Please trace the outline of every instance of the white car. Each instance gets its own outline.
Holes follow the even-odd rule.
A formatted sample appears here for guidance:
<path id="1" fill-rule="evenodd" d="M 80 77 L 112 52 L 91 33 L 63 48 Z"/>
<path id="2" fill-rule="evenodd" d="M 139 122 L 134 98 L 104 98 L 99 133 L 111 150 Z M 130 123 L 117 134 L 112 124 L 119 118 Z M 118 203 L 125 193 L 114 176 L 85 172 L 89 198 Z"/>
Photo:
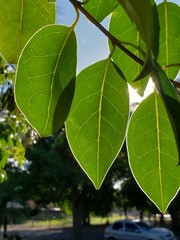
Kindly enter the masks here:
<path id="1" fill-rule="evenodd" d="M 135 221 L 127 220 L 119 220 L 108 226 L 105 230 L 104 236 L 106 240 L 174 240 L 176 239 L 174 233 L 168 229 L 167 228 L 155 227 L 148 222 L 140 220 L 133 220 Z"/>

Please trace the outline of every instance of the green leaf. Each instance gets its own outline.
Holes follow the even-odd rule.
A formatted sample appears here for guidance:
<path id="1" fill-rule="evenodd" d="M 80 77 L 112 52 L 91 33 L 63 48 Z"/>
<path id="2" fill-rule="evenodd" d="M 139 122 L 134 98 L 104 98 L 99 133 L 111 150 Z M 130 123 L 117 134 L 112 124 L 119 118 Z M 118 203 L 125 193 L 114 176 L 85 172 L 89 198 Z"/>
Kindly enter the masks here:
<path id="1" fill-rule="evenodd" d="M 57 25 L 49 25 L 39 30 L 28 43 L 23 51 L 18 63 L 15 88 L 16 103 L 29 122 L 38 132 L 42 136 L 48 136 L 54 133 L 60 129 L 66 120 L 74 93 L 76 69 L 76 38 L 73 29 L 68 27 Z"/>
<path id="2" fill-rule="evenodd" d="M 4 138 L 0 138 L 0 169 L 5 167 L 6 162 L 8 158 L 8 155 L 6 150 L 7 148 L 7 144 Z"/>
<path id="3" fill-rule="evenodd" d="M 143 101 L 134 113 L 131 118 L 128 130 L 127 139 L 128 152 L 131 169 L 136 180 L 141 188 L 163 213 L 165 212 L 168 206 L 178 191 L 180 183 L 180 168 L 178 165 L 178 151 L 174 134 L 169 117 L 162 99 L 156 92 L 155 92 Z"/>
<path id="4" fill-rule="evenodd" d="M 7 181 L 7 175 L 6 171 L 0 168 L 0 183 L 4 183 L 2 182 Z"/>
<path id="5" fill-rule="evenodd" d="M 109 58 L 109 59 L 98 62 L 81 72 L 77 78 L 76 89 L 71 110 L 66 123 L 67 137 L 72 151 L 79 164 L 89 177 L 97 189 L 100 187 L 108 170 L 119 152 L 125 137 L 126 128 L 129 112 L 129 104 L 127 84 L 117 71 L 117 67 L 113 64 Z"/>
<path id="6" fill-rule="evenodd" d="M 158 63 L 154 62 L 154 65 L 153 70 L 151 75 L 157 91 L 158 91 L 161 96 L 168 111 L 171 116 L 170 120 L 174 126 L 174 132 L 177 137 L 177 143 L 180 147 L 180 116 L 179 112 L 180 110 L 180 106 L 179 97 L 177 92 L 172 84 L 161 67 Z M 180 157 L 180 152 L 179 155 Z"/>
<path id="7" fill-rule="evenodd" d="M 173 102 L 179 102 L 179 97 L 177 92 L 172 84 L 166 74 L 158 63 L 154 61 L 153 68 L 151 75 L 153 81 L 155 85 L 156 89 L 162 97 L 171 111 L 170 106 L 168 102 L 171 98 Z"/>
<path id="8" fill-rule="evenodd" d="M 89 0 L 84 6 L 84 7 L 96 20 L 100 22 L 112 12 L 117 4 L 117 0 L 108 0 L 110 1 L 104 0 L 100 0 L 102 1 L 96 0 Z M 83 1 L 85 2 L 87 0 Z"/>
<path id="9" fill-rule="evenodd" d="M 151 53 L 152 51 L 156 59 L 158 55 L 159 45 L 159 25 L 157 9 L 154 0 L 128 0 L 130 1 L 124 0 L 118 0 L 121 5 L 124 9 L 129 17 L 135 24 L 140 35 L 144 41 L 146 45 L 146 52 L 144 64 L 143 69 L 137 79 L 140 79 L 146 76 L 151 70 Z"/>
<path id="10" fill-rule="evenodd" d="M 142 57 L 139 52 L 138 47 L 141 46 L 141 48 L 145 50 L 145 47 L 143 42 L 140 38 L 135 25 L 134 24 L 129 18 L 123 9 L 119 4 L 118 6 L 114 11 L 110 20 L 110 25 L 109 30 L 113 36 L 114 36 L 122 42 L 126 43 L 126 47 L 133 53 L 138 57 Z M 140 73 L 142 71 L 142 67 L 126 54 L 118 48 L 116 48 L 115 51 L 112 56 L 114 61 L 120 69 L 122 69 L 124 75 L 129 84 L 142 96 L 143 96 L 149 77 L 147 77 L 140 81 L 134 81 Z M 110 43 L 110 48 L 112 48 L 111 45 Z M 128 42 L 131 40 L 131 43 Z"/>
<path id="11" fill-rule="evenodd" d="M 165 66 L 167 65 L 180 63 L 180 29 L 179 25 L 180 21 L 180 8 L 179 6 L 175 4 L 170 2 L 165 1 L 158 6 L 159 17 L 160 27 L 161 25 L 160 32 L 160 49 L 159 54 L 158 61 L 161 66 Z M 167 74 L 169 78 L 174 79 L 176 76 L 178 72 L 179 68 L 179 66 L 177 67 L 173 67 L 165 69 L 166 73 Z"/>
<path id="12" fill-rule="evenodd" d="M 23 163 L 23 162 L 25 159 L 25 150 L 23 146 L 16 146 L 18 147 L 14 147 L 13 150 L 13 158 L 18 162 L 21 167 Z"/>
<path id="13" fill-rule="evenodd" d="M 44 26 L 55 22 L 55 3 L 51 3 L 46 0 L 38 0 L 34 1 L 30 0 L 23 1 L 25 0 L 2 0 L 0 10 L 0 30 L 1 28 L 0 35 L 0 51 L 8 63 L 16 63 L 23 48 L 32 35 L 39 29 Z"/>

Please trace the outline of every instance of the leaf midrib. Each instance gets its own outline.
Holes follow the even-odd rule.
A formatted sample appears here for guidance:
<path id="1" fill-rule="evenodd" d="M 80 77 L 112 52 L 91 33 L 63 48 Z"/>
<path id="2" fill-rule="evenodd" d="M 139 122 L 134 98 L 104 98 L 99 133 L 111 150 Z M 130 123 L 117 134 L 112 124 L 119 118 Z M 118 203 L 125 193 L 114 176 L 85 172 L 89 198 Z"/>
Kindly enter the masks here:
<path id="1" fill-rule="evenodd" d="M 105 82 L 106 80 L 108 69 L 110 62 L 111 61 L 109 57 L 107 60 L 107 61 L 103 77 L 101 90 L 100 92 L 100 96 L 99 111 L 98 128 L 98 139 L 97 156 L 97 164 L 96 168 L 97 174 L 97 179 L 96 186 L 99 186 L 99 174 L 100 158 L 100 144 L 101 128 L 102 112 L 102 104 L 104 93 Z"/>
<path id="2" fill-rule="evenodd" d="M 167 1 L 166 0 L 164 1 L 164 5 L 165 19 L 165 39 L 166 53 L 166 65 L 170 64 L 169 63 L 169 58 L 168 47 L 169 49 L 168 45 L 169 41 L 168 43 L 168 13 L 167 6 L 168 8 L 167 3 Z M 168 72 L 168 67 L 167 69 L 167 74 Z"/>
<path id="3" fill-rule="evenodd" d="M 160 136 L 160 130 L 159 115 L 158 101 L 157 98 L 158 97 L 156 91 L 155 94 L 155 103 L 156 119 L 157 134 L 157 138 L 158 152 L 158 167 L 159 177 L 160 189 L 160 193 L 161 199 L 162 209 L 164 209 L 163 191 L 162 190 L 162 173 L 161 158 L 161 151 Z"/>
<path id="4" fill-rule="evenodd" d="M 22 33 L 22 27 L 23 23 L 22 25 L 23 19 L 24 5 L 24 0 L 22 0 L 21 7 L 20 18 L 20 22 L 18 36 L 17 46 L 16 51 L 17 56 L 18 54 L 19 49 Z"/>
<path id="5" fill-rule="evenodd" d="M 68 40 L 70 35 L 72 32 L 74 28 L 72 27 L 71 27 L 67 35 L 58 56 L 56 63 L 54 68 L 53 75 L 50 88 L 50 98 L 48 108 L 47 117 L 44 129 L 44 135 L 47 129 L 50 116 L 50 111 L 52 103 L 53 93 L 53 89 L 55 78 L 55 76 L 58 66 L 61 55 Z"/>

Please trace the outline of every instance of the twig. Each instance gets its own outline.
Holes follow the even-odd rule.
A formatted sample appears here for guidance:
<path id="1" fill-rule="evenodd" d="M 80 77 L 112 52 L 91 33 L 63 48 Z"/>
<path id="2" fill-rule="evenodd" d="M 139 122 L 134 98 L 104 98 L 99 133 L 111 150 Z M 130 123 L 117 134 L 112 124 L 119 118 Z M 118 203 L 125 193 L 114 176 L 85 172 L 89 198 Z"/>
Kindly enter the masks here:
<path id="1" fill-rule="evenodd" d="M 77 9 L 85 15 L 87 19 L 91 21 L 93 24 L 99 28 L 101 32 L 102 32 L 106 35 L 113 45 L 115 45 L 119 48 L 125 53 L 133 59 L 138 63 L 143 66 L 144 64 L 143 60 L 138 57 L 121 44 L 121 42 L 116 38 L 100 24 L 97 20 L 84 9 L 79 1 L 75 0 L 69 0 L 75 8 L 76 9 Z"/>

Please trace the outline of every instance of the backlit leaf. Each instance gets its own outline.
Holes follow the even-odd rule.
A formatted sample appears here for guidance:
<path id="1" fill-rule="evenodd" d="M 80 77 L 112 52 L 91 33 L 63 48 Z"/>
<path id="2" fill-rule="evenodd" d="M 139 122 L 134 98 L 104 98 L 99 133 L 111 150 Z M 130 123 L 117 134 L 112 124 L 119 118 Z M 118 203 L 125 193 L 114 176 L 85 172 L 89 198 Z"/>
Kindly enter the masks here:
<path id="1" fill-rule="evenodd" d="M 6 139 L 0 138 L 0 169 L 5 167 L 6 162 L 8 158 L 8 155 L 6 150 L 7 146 L 7 144 L 5 140 Z"/>
<path id="2" fill-rule="evenodd" d="M 49 25 L 38 31 L 28 43 L 23 51 L 18 63 L 15 87 L 16 102 L 20 109 L 26 117 L 31 125 L 36 129 L 41 136 L 48 136 L 59 130 L 64 123 L 68 114 L 74 92 L 74 88 L 76 71 L 76 38 L 73 29 L 68 27 L 57 25 Z"/>
<path id="3" fill-rule="evenodd" d="M 22 50 L 26 43 L 35 32 L 42 27 L 48 24 L 55 23 L 55 3 L 51 3 L 46 0 L 1 0 L 0 15 L 0 51 L 8 63 L 16 63 Z"/>
<path id="4" fill-rule="evenodd" d="M 151 75 L 157 91 L 161 96 L 167 108 L 169 113 L 171 116 L 170 120 L 171 120 L 174 126 L 174 130 L 177 137 L 177 143 L 179 146 L 180 148 L 180 105 L 179 98 L 178 94 L 176 90 L 166 75 L 166 74 L 163 70 L 158 63 L 154 62 L 154 65 L 153 70 Z"/>
<path id="5" fill-rule="evenodd" d="M 129 157 L 129 161 L 134 177 L 142 189 L 147 195 L 156 205 L 160 210 L 164 213 L 172 200 L 175 196 L 179 188 L 180 182 L 180 166 L 178 166 L 178 151 L 174 134 L 165 105 L 160 96 L 155 92 L 143 101 L 134 113 L 131 118 L 128 130 L 127 142 Z"/>
<path id="6" fill-rule="evenodd" d="M 160 31 L 160 48 L 158 60 L 161 66 L 165 66 L 167 65 L 180 63 L 180 27 L 178 27 L 180 22 L 180 7 L 177 5 L 171 2 L 164 1 L 164 2 L 159 5 L 158 7 L 160 26 L 161 26 Z M 170 68 L 165 69 L 165 70 L 169 78 L 174 79 L 178 73 L 179 67 L 172 67 Z"/>
<path id="7" fill-rule="evenodd" d="M 134 24 L 129 18 L 121 6 L 119 5 L 113 12 L 110 22 L 110 25 L 109 30 L 113 35 L 114 36 L 121 41 L 127 43 L 125 46 L 133 53 L 137 56 L 141 58 L 143 58 L 142 57 L 136 47 L 141 46 L 141 47 L 145 52 L 145 47 L 143 42 L 140 38 L 139 34 Z M 137 90 L 138 94 L 143 95 L 148 81 L 149 76 L 140 81 L 134 81 L 140 73 L 142 70 L 142 66 L 141 66 L 132 59 L 126 54 L 118 48 L 116 48 L 114 53 L 112 57 L 115 62 L 123 72 L 128 82 L 133 88 Z M 131 39 L 131 44 L 129 42 Z M 135 46 L 133 48 L 132 44 Z"/>
<path id="8" fill-rule="evenodd" d="M 156 59 L 157 58 L 159 49 L 159 25 L 157 9 L 154 0 L 128 0 L 130 1 L 124 0 L 118 0 L 121 5 L 124 9 L 129 17 L 135 24 L 140 35 L 144 41 L 146 45 L 146 52 L 144 64 L 143 69 L 137 79 L 140 79 L 146 76 L 151 70 L 151 53 L 152 51 Z"/>
<path id="9" fill-rule="evenodd" d="M 118 4 L 117 0 L 100 0 L 102 1 L 96 0 L 89 0 L 84 6 L 84 7 L 96 20 L 100 22 L 112 12 L 117 4 Z"/>
<path id="10" fill-rule="evenodd" d="M 70 146 L 75 157 L 80 165 L 94 184 L 96 188 L 100 187 L 107 172 L 121 148 L 121 146 L 124 140 L 126 130 L 126 126 L 129 113 L 129 104 L 127 84 L 118 73 L 115 66 L 109 58 L 89 67 L 80 73 L 77 79 L 75 95 L 73 101 L 71 110 L 66 123 L 67 136 Z"/>

